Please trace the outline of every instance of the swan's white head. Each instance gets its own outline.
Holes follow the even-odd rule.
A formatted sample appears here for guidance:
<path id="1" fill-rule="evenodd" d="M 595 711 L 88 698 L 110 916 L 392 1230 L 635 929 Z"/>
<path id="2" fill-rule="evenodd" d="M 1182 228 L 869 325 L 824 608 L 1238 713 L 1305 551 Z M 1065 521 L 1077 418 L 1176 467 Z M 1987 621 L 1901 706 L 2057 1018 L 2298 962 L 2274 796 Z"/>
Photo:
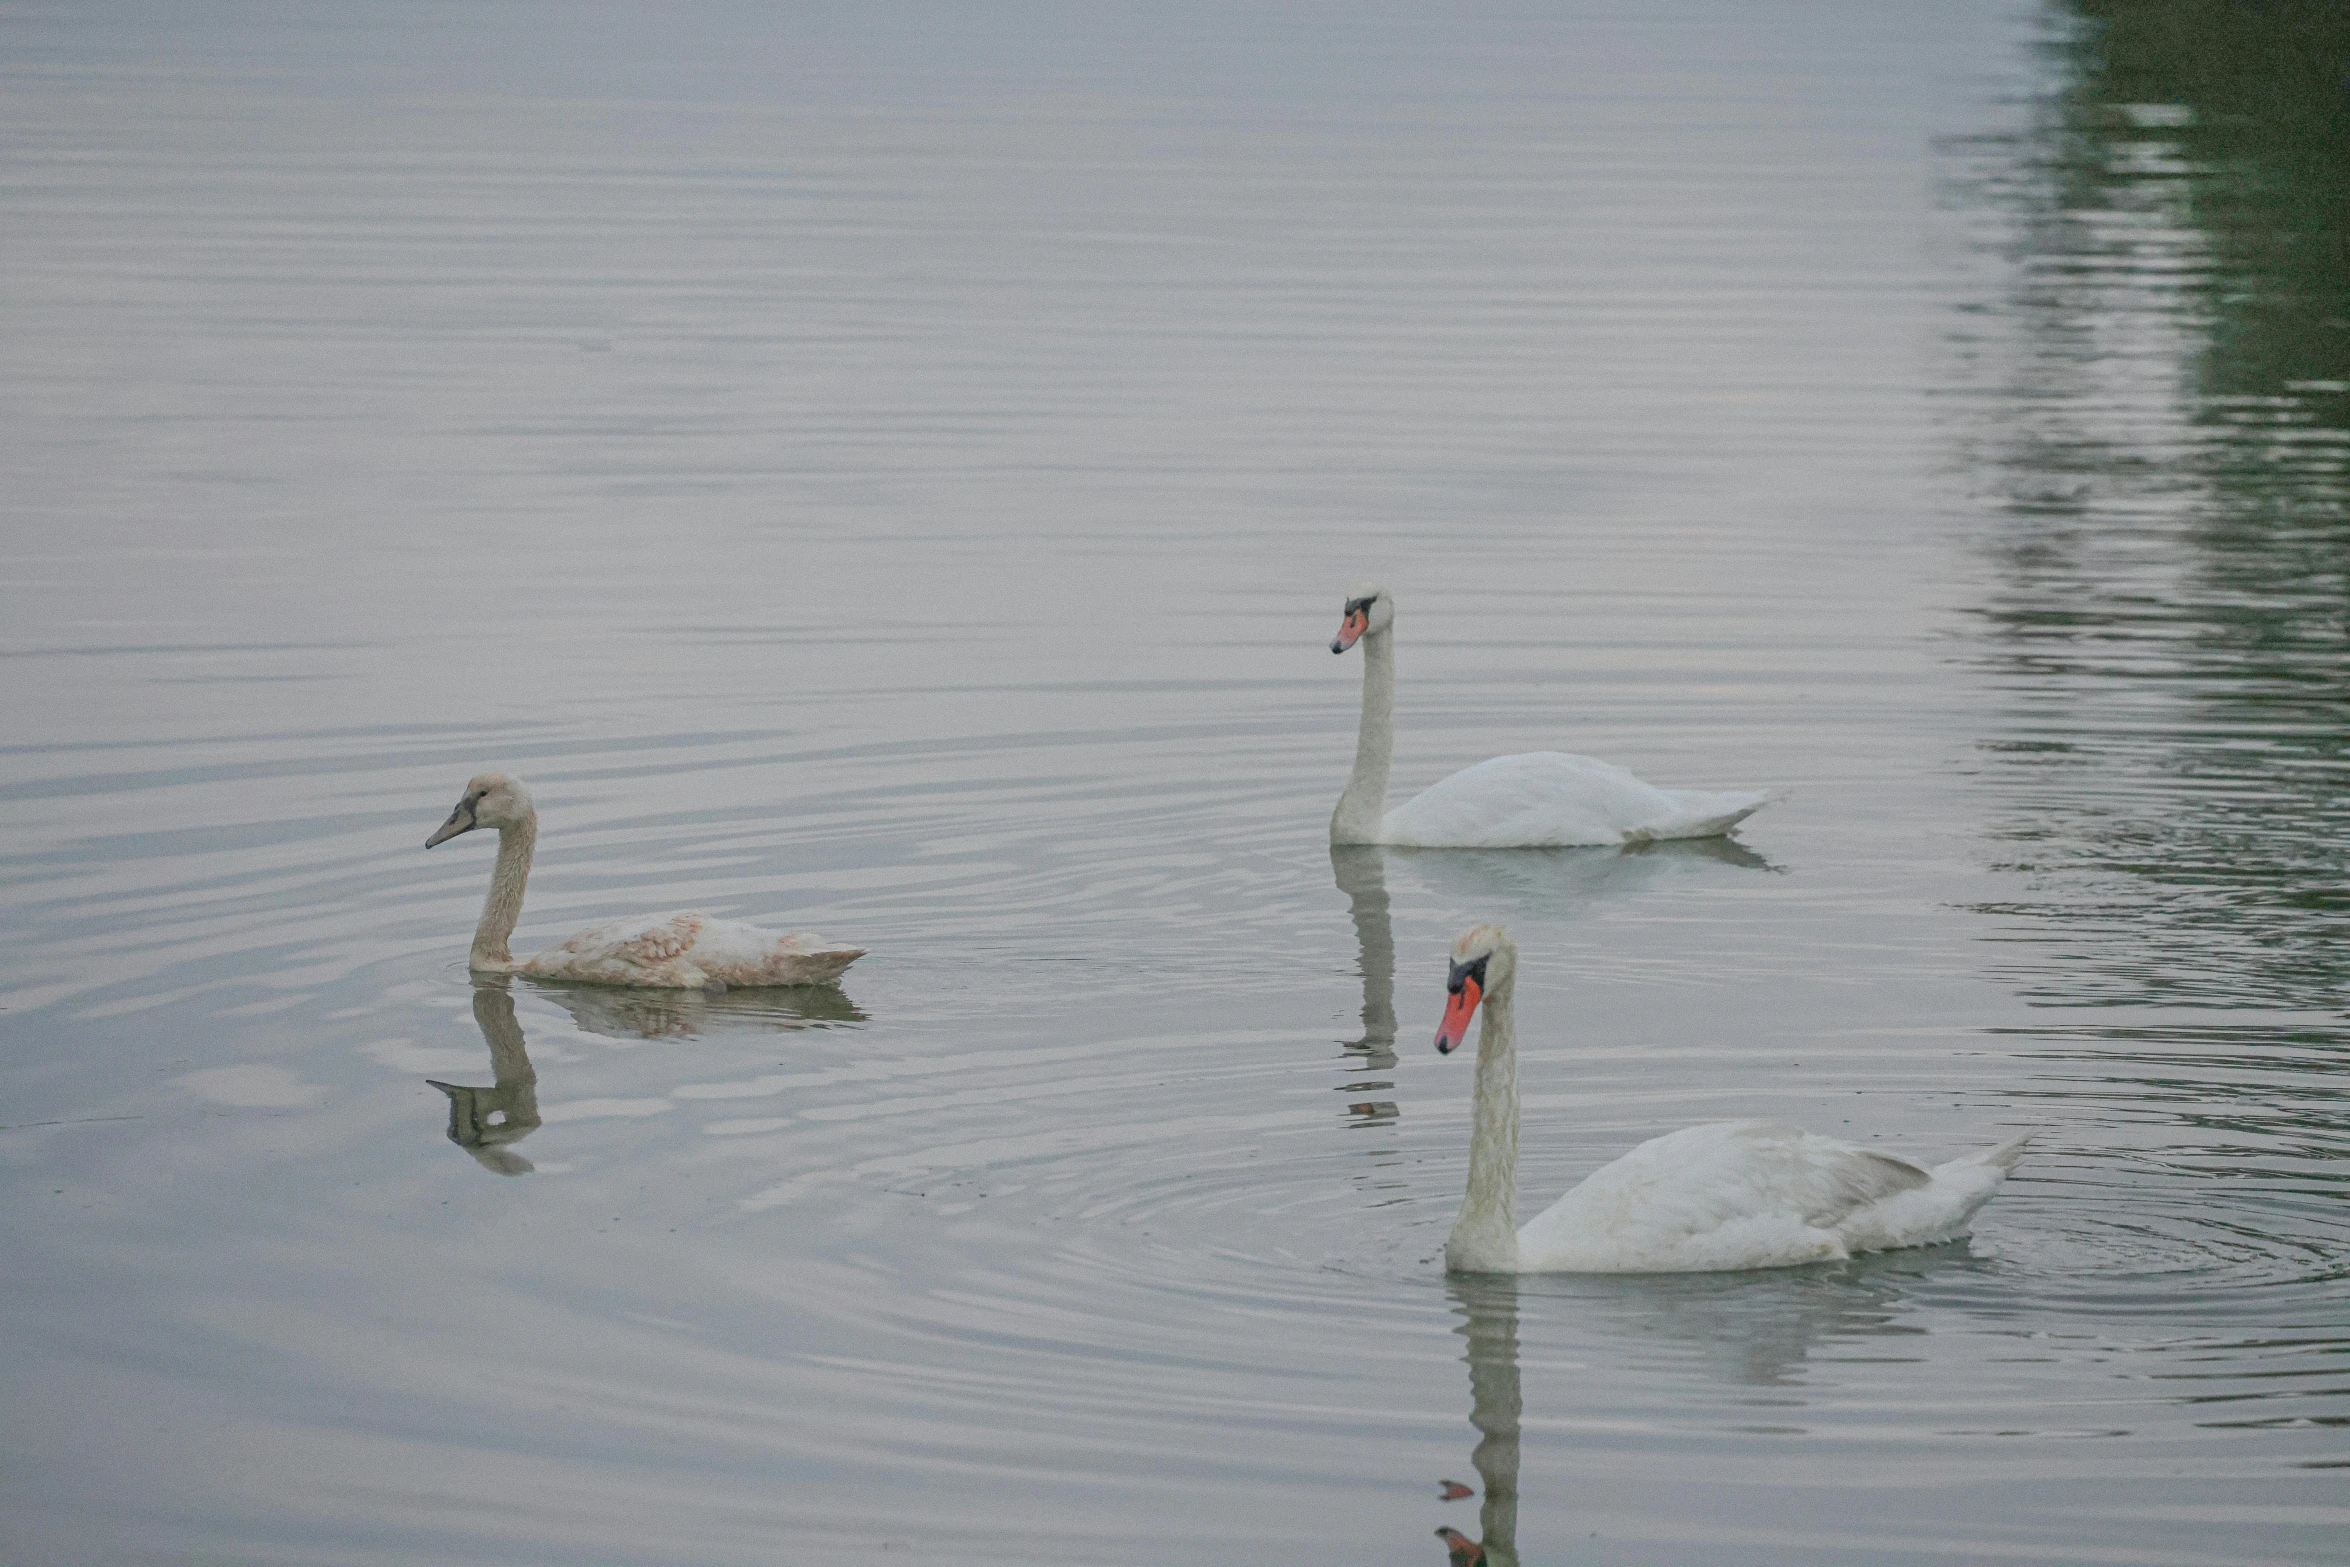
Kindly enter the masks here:
<path id="1" fill-rule="evenodd" d="M 1394 610 L 1392 596 L 1380 584 L 1359 582 L 1348 589 L 1340 632 L 1330 645 L 1334 654 L 1342 654 L 1363 636 L 1385 634 L 1392 626 Z"/>
<path id="2" fill-rule="evenodd" d="M 475 776 L 466 787 L 464 795 L 443 824 L 425 840 L 427 849 L 478 827 L 502 829 L 518 825 L 535 818 L 535 803 L 521 781 L 503 773 L 489 772 Z"/>
<path id="3" fill-rule="evenodd" d="M 1440 1054 L 1448 1054 L 1464 1040 L 1467 1028 L 1482 998 L 1505 989 L 1513 983 L 1517 948 L 1503 926 L 1489 924 L 1472 927 L 1455 941 L 1447 983 L 1448 1002 L 1434 1042 Z"/>

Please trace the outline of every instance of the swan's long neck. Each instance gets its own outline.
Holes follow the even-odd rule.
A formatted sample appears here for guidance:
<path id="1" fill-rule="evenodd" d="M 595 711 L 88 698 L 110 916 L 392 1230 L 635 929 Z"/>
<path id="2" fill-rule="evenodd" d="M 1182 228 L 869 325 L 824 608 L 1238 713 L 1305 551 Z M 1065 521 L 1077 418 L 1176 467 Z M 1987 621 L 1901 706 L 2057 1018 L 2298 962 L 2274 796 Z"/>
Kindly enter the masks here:
<path id="1" fill-rule="evenodd" d="M 514 966 L 509 947 L 509 940 L 519 918 L 535 846 L 537 827 L 535 813 L 516 824 L 500 828 L 500 845 L 483 911 L 470 950 L 469 967 L 482 972 L 510 972 Z"/>
<path id="2" fill-rule="evenodd" d="M 1466 1196 L 1446 1246 L 1447 1267 L 1464 1272 L 1516 1272 L 1518 1254 L 1514 1213 L 1520 1119 L 1517 1083 L 1513 977 L 1486 997 L 1479 1040 L 1473 1111 L 1473 1136 Z"/>
<path id="3" fill-rule="evenodd" d="M 1394 669 L 1391 631 L 1363 636 L 1359 643 L 1364 655 L 1364 683 L 1357 752 L 1353 774 L 1333 813 L 1330 840 L 1335 844 L 1362 844 L 1376 842 L 1383 815 L 1392 755 L 1392 713 L 1394 694 Z"/>

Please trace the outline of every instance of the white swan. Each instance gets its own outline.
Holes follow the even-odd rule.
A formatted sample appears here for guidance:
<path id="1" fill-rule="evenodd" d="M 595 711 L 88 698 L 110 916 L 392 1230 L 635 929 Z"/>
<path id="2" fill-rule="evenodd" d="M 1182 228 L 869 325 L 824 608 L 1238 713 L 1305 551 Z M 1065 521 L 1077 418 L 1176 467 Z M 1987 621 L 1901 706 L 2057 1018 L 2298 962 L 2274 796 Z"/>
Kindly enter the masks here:
<path id="1" fill-rule="evenodd" d="M 1446 1011 L 1435 1041 L 1440 1054 L 1457 1047 L 1482 997 L 1486 1011 L 1478 1043 L 1470 1166 L 1465 1200 L 1445 1246 L 1448 1270 L 1469 1273 L 1609 1273 L 1714 1271 L 1788 1266 L 1956 1239 L 2016 1163 L 2028 1139 L 2015 1140 L 1930 1168 L 1782 1124 L 1747 1120 L 1699 1125 L 1650 1140 L 1598 1170 L 1520 1229 L 1515 1221 L 1519 1112 L 1513 1003 L 1517 947 L 1500 926 L 1469 929 L 1454 945 Z"/>
<path id="2" fill-rule="evenodd" d="M 1351 587 L 1332 652 L 1341 654 L 1361 640 L 1366 662 L 1355 770 L 1331 818 L 1333 844 L 1376 844 L 1439 848 L 1508 848 L 1618 845 L 1656 839 L 1706 837 L 1722 834 L 1769 800 L 1767 793 L 1661 790 L 1622 768 L 1576 754 L 1543 752 L 1497 757 L 1455 773 L 1392 811 L 1383 810 L 1393 750 L 1393 597 L 1376 583 Z"/>
<path id="3" fill-rule="evenodd" d="M 517 964 L 510 954 L 509 939 L 518 920 L 537 835 L 537 814 L 530 793 L 518 779 L 496 772 L 475 776 L 447 820 L 425 841 L 428 848 L 479 827 L 495 827 L 501 839 L 490 888 L 468 957 L 471 969 L 484 973 L 517 973 L 536 978 L 614 985 L 684 989 L 815 984 L 834 981 L 865 949 L 835 946 L 815 935 L 781 933 L 685 911 L 617 921 L 584 930 L 556 948 Z"/>

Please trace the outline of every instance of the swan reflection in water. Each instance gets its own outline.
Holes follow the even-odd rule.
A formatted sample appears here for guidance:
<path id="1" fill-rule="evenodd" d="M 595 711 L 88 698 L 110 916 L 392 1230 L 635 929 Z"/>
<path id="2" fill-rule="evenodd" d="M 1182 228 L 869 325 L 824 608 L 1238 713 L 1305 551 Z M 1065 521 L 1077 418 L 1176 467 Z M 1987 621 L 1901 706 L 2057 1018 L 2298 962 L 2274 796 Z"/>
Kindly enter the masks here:
<path id="1" fill-rule="evenodd" d="M 1459 1276 L 1448 1281 L 1448 1290 L 1464 1320 L 1454 1331 L 1466 1338 L 1471 1396 L 1470 1421 L 1479 1438 L 1470 1459 L 1480 1481 L 1480 1540 L 1473 1540 L 1450 1526 L 1435 1531 L 1446 1546 L 1450 1567 L 1518 1567 L 1516 1542 L 1522 1406 L 1518 1335 L 1518 1279 L 1506 1276 Z"/>
<path id="2" fill-rule="evenodd" d="M 608 1038 L 643 1039 L 687 1038 L 731 1030 L 793 1030 L 830 1024 L 864 1022 L 866 1015 L 835 988 L 824 986 L 746 989 L 720 992 L 642 990 L 533 983 L 530 989 L 561 1004 L 584 1032 Z M 487 1169 L 506 1176 L 529 1173 L 535 1166 L 511 1147 L 541 1125 L 536 1076 L 506 976 L 475 978 L 472 1011 L 489 1050 L 494 1083 L 486 1087 L 426 1080 L 450 1098 L 449 1138 Z"/>
<path id="3" fill-rule="evenodd" d="M 1394 992 L 1395 946 L 1381 849 L 1367 846 L 1333 846 L 1329 852 L 1338 889 L 1348 897 L 1358 942 L 1363 993 L 1360 1038 L 1342 1042 L 1349 1055 L 1349 1079 L 1336 1086 L 1343 1092 L 1358 1094 L 1393 1088 L 1392 1078 L 1369 1079 L 1359 1074 L 1392 1072 L 1396 1068 Z M 1357 1100 L 1346 1107 L 1350 1125 L 1375 1126 L 1396 1120 L 1398 1111 L 1392 1100 Z"/>
<path id="4" fill-rule="evenodd" d="M 1520 1306 L 1533 1307 L 1576 1341 L 1566 1351 L 1573 1359 L 1604 1357 L 1641 1374 L 1642 1387 L 1654 1389 L 1653 1371 L 1689 1373 L 1733 1391 L 1722 1409 L 1727 1422 L 1750 1421 L 1758 1401 L 1780 1407 L 1775 1424 L 1801 1405 L 1807 1365 L 1824 1349 L 1859 1340 L 1917 1337 L 1910 1296 L 1923 1284 L 1964 1287 L 1969 1276 L 1993 1273 L 1997 1265 L 1971 1255 L 1964 1239 L 1939 1247 L 1872 1255 L 1806 1269 L 1707 1274 L 1607 1275 L 1452 1275 L 1446 1289 L 1463 1321 L 1453 1330 L 1465 1339 L 1476 1444 L 1470 1458 L 1480 1484 L 1479 1540 L 1455 1528 L 1439 1528 L 1452 1567 L 1516 1567 L 1521 1419 Z"/>
<path id="5" fill-rule="evenodd" d="M 1909 1296 L 1925 1280 L 1957 1285 L 1970 1273 L 1989 1273 L 1994 1265 L 1971 1255 L 1966 1239 L 1935 1246 L 1872 1254 L 1810 1267 L 1739 1272 L 1626 1275 L 1549 1275 L 1519 1278 L 1522 1299 L 1565 1297 L 1559 1305 L 1578 1324 L 1609 1341 L 1608 1354 L 1621 1364 L 1697 1374 L 1710 1382 L 1748 1389 L 1798 1389 L 1807 1379 L 1807 1366 L 1822 1347 L 1865 1338 L 1918 1336 L 1923 1330 L 1912 1321 Z"/>
<path id="6" fill-rule="evenodd" d="M 476 982 L 473 998 L 473 1014 L 489 1048 L 494 1082 L 489 1088 L 426 1080 L 449 1097 L 449 1139 L 471 1154 L 484 1168 L 505 1176 L 529 1173 L 535 1166 L 511 1147 L 541 1125 L 535 1070 L 530 1061 L 512 997 L 503 981 Z"/>
<path id="7" fill-rule="evenodd" d="M 651 1039 L 690 1038 L 725 1032 L 788 1031 L 829 1024 L 864 1022 L 868 1016 L 835 987 L 824 985 L 743 988 L 713 991 L 680 989 L 668 990 L 533 982 L 532 992 L 550 999 L 568 1011 L 583 1032 L 604 1037 Z"/>
<path id="8" fill-rule="evenodd" d="M 1675 875 L 1701 872 L 1711 865 L 1776 872 L 1783 868 L 1733 838 L 1713 837 L 1653 841 L 1629 846 L 1498 850 L 1393 849 L 1394 864 L 1436 895 L 1484 910 L 1504 911 L 1511 920 L 1552 919 L 1572 916 L 1594 901 L 1644 890 Z"/>
<path id="9" fill-rule="evenodd" d="M 1744 869 L 1778 870 L 1762 856 L 1727 837 L 1660 841 L 1629 847 L 1488 850 L 1390 849 L 1366 845 L 1334 845 L 1330 852 L 1336 888 L 1347 897 L 1358 943 L 1362 996 L 1360 1037 L 1343 1042 L 1352 1075 L 1337 1088 L 1354 1096 L 1392 1089 L 1397 1025 L 1394 1001 L 1396 953 L 1387 876 L 1389 853 L 1436 895 L 1481 907 L 1515 905 L 1513 917 L 1554 918 L 1572 915 L 1598 899 L 1632 892 L 1676 873 L 1714 863 Z M 1346 1108 L 1350 1126 L 1379 1126 L 1398 1118 L 1393 1100 L 1354 1098 Z"/>

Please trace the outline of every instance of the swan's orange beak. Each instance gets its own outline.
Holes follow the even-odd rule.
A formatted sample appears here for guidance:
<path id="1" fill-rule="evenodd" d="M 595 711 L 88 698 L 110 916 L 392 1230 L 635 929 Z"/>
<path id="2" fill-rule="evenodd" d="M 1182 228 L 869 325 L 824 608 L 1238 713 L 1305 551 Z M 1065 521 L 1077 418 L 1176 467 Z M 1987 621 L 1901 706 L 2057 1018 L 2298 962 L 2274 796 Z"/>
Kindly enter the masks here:
<path id="1" fill-rule="evenodd" d="M 1436 1050 L 1447 1055 L 1463 1041 L 1468 1026 L 1481 998 L 1482 990 L 1478 977 L 1473 974 L 1459 974 L 1451 987 L 1446 1009 L 1435 1039 Z"/>
<path id="2" fill-rule="evenodd" d="M 1341 654 L 1355 644 L 1368 628 L 1368 610 L 1367 606 L 1348 610 L 1344 616 L 1339 634 L 1331 643 L 1331 651 L 1335 654 Z"/>

